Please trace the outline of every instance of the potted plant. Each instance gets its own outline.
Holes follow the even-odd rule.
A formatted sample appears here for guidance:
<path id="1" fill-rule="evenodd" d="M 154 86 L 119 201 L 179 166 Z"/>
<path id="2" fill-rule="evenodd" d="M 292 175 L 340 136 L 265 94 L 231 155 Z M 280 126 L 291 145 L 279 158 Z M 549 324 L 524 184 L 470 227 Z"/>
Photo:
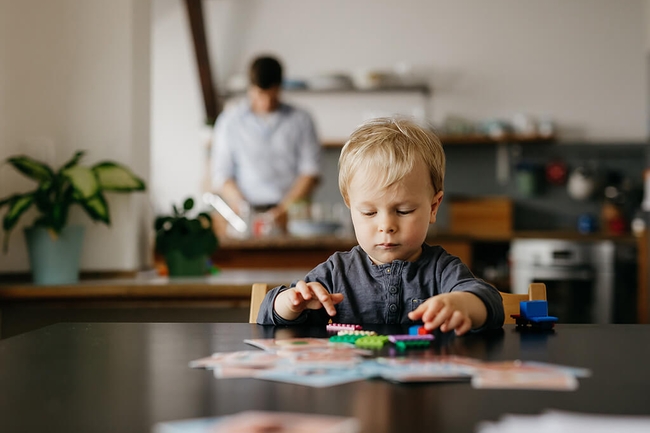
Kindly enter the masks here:
<path id="1" fill-rule="evenodd" d="M 24 175 L 38 183 L 34 190 L 0 199 L 0 209 L 8 207 L 3 219 L 4 238 L 3 251 L 7 252 L 10 233 L 24 213 L 34 205 L 39 212 L 32 226 L 25 229 L 29 258 L 34 282 L 38 284 L 70 284 L 78 281 L 80 255 L 83 242 L 83 225 L 68 225 L 69 208 L 74 204 L 80 205 L 92 220 L 110 225 L 110 217 L 109 208 L 104 196 L 105 191 L 122 192 L 143 191 L 146 187 L 144 181 L 135 175 L 127 168 L 117 163 L 109 161 L 99 162 L 90 168 L 79 163 L 85 152 L 79 150 L 73 157 L 56 171 L 46 164 L 26 156 L 16 156 L 8 158 L 7 162 Z"/>
<path id="2" fill-rule="evenodd" d="M 189 218 L 188 214 L 194 206 L 193 198 L 186 198 L 181 211 L 173 204 L 173 215 L 158 216 L 155 221 L 156 238 L 155 242 L 156 252 L 162 255 L 165 259 L 170 277 L 181 276 L 198 276 L 206 274 L 209 269 L 209 257 L 218 249 L 218 239 L 213 229 L 212 219 L 208 213 L 202 212 L 198 214 L 196 218 Z"/>

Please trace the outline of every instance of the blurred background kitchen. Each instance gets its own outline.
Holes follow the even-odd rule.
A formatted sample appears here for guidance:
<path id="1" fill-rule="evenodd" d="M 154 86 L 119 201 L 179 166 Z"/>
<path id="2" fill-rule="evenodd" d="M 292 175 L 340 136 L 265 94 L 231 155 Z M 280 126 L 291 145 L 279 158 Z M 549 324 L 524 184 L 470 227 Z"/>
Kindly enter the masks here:
<path id="1" fill-rule="evenodd" d="M 187 2 L 179 0 L 124 0 L 87 2 L 79 0 L 0 0 L 0 159 L 21 152 L 58 163 L 77 148 L 89 149 L 89 158 L 123 160 L 148 181 L 147 195 L 110 197 L 114 224 L 88 227 L 81 271 L 133 272 L 154 268 L 152 219 L 189 195 L 198 199 L 208 190 L 212 111 L 243 95 L 249 61 L 260 53 L 271 53 L 283 61 L 285 80 L 284 100 L 311 112 L 323 147 L 321 182 L 314 195 L 315 215 L 340 225 L 319 226 L 281 236 L 223 236 L 213 262 L 220 268 L 309 268 L 355 243 L 337 187 L 337 160 L 342 145 L 353 128 L 367 118 L 402 113 L 429 124 L 441 135 L 447 156 L 446 192 L 438 221 L 429 238 L 461 257 L 475 273 L 506 291 L 524 291 L 530 281 L 545 281 L 556 312 L 567 321 L 647 321 L 647 267 L 644 195 L 650 193 L 648 173 L 650 1 L 560 0 L 519 2 L 514 0 L 405 0 L 401 1 L 203 0 L 202 7 L 207 57 L 197 56 Z M 7 255 L 0 256 L 0 276 L 29 271 L 24 240 L 14 235 Z M 0 168 L 0 197 L 11 193 L 26 181 Z M 214 91 L 212 109 L 205 92 Z"/>

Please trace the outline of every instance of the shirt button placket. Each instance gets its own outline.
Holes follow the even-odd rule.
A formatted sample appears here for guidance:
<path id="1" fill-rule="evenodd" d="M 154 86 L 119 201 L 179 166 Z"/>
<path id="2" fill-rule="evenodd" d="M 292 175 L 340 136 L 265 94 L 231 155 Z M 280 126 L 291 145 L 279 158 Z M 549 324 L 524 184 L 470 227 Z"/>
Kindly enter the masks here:
<path id="1" fill-rule="evenodd" d="M 393 274 L 389 278 L 389 282 L 390 284 L 388 288 L 389 295 L 388 296 L 389 303 L 388 310 L 388 323 L 394 324 L 398 322 L 398 317 L 397 313 L 399 309 L 399 299 L 398 295 L 399 289 L 394 283 L 396 273 L 391 271 L 391 268 L 387 268 L 386 271 L 387 274 Z"/>

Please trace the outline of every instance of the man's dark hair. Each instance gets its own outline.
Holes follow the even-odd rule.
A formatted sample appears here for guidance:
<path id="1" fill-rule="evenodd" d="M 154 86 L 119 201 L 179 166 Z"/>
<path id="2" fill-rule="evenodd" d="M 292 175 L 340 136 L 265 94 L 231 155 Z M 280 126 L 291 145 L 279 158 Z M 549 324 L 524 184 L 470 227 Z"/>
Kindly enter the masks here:
<path id="1" fill-rule="evenodd" d="M 253 85 L 265 90 L 282 84 L 282 67 L 280 63 L 276 58 L 269 56 L 262 56 L 257 58 L 252 62 L 249 73 L 250 83 Z"/>

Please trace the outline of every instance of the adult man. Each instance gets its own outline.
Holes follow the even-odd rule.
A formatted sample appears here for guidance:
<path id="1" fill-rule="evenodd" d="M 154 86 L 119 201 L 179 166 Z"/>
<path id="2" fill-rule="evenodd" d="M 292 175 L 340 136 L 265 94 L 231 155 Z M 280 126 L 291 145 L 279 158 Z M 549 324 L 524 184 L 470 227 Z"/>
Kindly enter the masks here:
<path id="1" fill-rule="evenodd" d="M 274 57 L 262 56 L 252 62 L 249 72 L 250 83 L 247 100 L 223 112 L 216 121 L 212 157 L 212 187 L 239 213 L 246 204 L 255 212 L 268 212 L 281 226 L 286 220 L 286 211 L 292 203 L 309 197 L 318 182 L 320 147 L 312 120 L 307 112 L 279 101 L 282 81 L 282 66 Z"/>

